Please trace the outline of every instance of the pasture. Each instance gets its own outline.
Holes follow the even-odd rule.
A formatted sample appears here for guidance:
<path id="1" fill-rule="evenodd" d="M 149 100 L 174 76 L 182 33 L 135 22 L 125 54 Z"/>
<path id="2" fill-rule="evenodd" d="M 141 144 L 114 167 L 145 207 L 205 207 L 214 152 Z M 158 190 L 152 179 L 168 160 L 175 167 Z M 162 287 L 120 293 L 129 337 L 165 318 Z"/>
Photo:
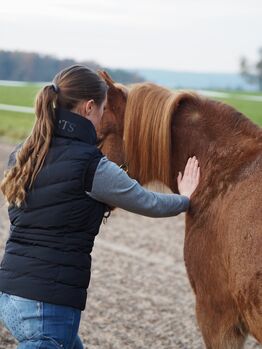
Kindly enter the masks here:
<path id="1" fill-rule="evenodd" d="M 9 142 L 16 142 L 25 138 L 29 133 L 34 121 L 34 115 L 30 113 L 25 113 L 2 110 L 0 106 L 0 137 Z M 210 98 L 212 98 L 220 100 L 231 105 L 250 118 L 254 122 L 262 126 L 262 93 L 238 92 L 239 91 L 233 92 L 224 91 L 221 93 L 226 95 L 226 97 L 216 96 Z M 40 84 L 30 84 L 23 86 L 0 86 L 0 104 L 27 107 L 33 107 L 35 96 L 40 87 Z M 259 97 L 257 100 L 253 97 Z"/>

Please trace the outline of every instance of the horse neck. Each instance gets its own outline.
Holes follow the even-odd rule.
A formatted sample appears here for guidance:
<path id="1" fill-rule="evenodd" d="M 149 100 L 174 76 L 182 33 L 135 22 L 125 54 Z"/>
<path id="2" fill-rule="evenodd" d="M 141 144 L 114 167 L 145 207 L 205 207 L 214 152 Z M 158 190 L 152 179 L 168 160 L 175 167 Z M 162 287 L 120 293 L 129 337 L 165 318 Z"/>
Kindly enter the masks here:
<path id="1" fill-rule="evenodd" d="M 195 155 L 199 161 L 200 167 L 202 170 L 202 178 L 206 178 L 216 176 L 212 180 L 220 181 L 227 171 L 228 176 L 239 169 L 242 164 L 254 158 L 257 154 L 261 154 L 262 144 L 262 130 L 243 115 L 239 113 L 233 108 L 222 103 L 214 102 L 210 100 L 203 100 L 196 111 L 190 114 L 188 110 L 181 110 L 178 114 L 174 115 L 174 120 L 172 128 L 173 166 L 176 175 L 179 171 L 183 171 L 188 157 Z M 178 191 L 175 182 L 171 186 L 173 190 Z"/>

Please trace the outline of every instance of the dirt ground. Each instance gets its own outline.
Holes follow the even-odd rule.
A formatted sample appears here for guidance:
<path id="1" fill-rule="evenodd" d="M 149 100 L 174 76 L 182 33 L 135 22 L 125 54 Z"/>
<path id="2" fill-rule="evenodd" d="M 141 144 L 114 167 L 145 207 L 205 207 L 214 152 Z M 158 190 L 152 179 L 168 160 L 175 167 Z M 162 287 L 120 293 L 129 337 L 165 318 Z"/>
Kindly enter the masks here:
<path id="1" fill-rule="evenodd" d="M 92 255 L 92 277 L 88 294 L 86 310 L 82 314 L 79 333 L 87 349 L 197 349 L 204 348 L 199 330 L 198 330 L 194 313 L 194 296 L 189 284 L 184 265 L 183 256 L 184 222 L 184 213 L 176 217 L 160 219 L 154 219 L 140 216 L 118 209 L 112 213 L 106 224 L 102 224 Z M 7 209 L 1 197 L 0 210 L 0 256 L 2 256 L 8 233 L 8 226 Z M 7 331 L 0 325 L 0 349 L 15 349 L 17 343 Z M 2 176 L 3 166 L 13 146 L 5 144 L 0 144 L 0 177 Z M 261 348 L 253 339 L 249 338 L 245 347 L 250 349 Z"/>

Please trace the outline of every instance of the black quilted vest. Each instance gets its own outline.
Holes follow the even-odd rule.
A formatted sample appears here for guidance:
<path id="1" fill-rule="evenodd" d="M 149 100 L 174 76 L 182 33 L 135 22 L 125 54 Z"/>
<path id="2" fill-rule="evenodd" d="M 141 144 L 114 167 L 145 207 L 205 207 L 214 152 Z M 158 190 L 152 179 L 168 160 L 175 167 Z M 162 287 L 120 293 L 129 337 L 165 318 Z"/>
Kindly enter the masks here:
<path id="1" fill-rule="evenodd" d="M 0 291 L 27 298 L 60 305 L 72 306 L 83 311 L 86 303 L 87 289 L 90 281 L 91 253 L 95 237 L 98 233 L 101 222 L 106 208 L 104 204 L 90 198 L 85 192 L 86 176 L 90 184 L 94 175 L 88 170 L 93 161 L 99 159 L 103 156 L 96 146 L 96 132 L 92 123 L 79 115 L 65 110 L 58 110 L 55 130 L 51 145 L 42 168 L 35 180 L 32 188 L 27 191 L 26 201 L 21 208 L 10 205 L 8 209 L 10 220 L 10 232 L 0 270 Z"/>

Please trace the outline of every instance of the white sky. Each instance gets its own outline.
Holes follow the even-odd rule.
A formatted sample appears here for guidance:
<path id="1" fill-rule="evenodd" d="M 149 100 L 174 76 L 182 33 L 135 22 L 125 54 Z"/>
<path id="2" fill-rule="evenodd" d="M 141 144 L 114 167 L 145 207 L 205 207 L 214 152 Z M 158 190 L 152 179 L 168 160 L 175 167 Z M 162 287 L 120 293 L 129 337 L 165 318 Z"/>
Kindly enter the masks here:
<path id="1" fill-rule="evenodd" d="M 258 48 L 262 46 L 262 0 L 105 0 L 1 0 L 0 5 L 0 49 L 17 49 L 52 54 L 60 58 L 74 58 L 80 60 L 94 60 L 102 65 L 110 67 L 135 68 L 155 68 L 188 71 L 237 72 L 239 68 L 239 58 L 243 55 L 255 60 Z"/>

